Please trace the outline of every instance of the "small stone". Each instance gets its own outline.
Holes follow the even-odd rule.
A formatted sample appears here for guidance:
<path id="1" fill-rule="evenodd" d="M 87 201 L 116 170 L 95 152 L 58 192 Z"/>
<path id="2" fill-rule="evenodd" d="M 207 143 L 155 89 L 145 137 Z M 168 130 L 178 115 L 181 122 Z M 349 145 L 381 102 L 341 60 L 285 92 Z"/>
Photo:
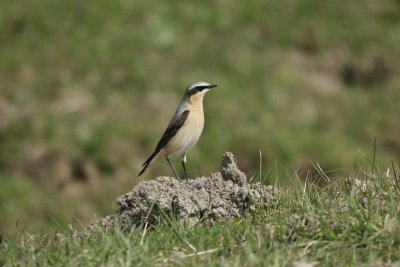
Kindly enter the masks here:
<path id="1" fill-rule="evenodd" d="M 247 183 L 247 178 L 245 174 L 241 171 L 238 168 L 236 164 L 236 160 L 234 155 L 230 152 L 225 152 L 222 157 L 222 162 L 220 170 L 220 172 L 224 180 L 230 180 L 236 184 L 240 185 L 241 186 Z"/>

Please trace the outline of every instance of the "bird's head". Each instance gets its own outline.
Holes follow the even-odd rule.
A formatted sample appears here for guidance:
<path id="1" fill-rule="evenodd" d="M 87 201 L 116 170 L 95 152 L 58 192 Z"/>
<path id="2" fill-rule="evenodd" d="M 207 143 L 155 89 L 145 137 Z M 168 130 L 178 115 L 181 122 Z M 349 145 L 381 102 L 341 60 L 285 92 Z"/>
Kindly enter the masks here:
<path id="1" fill-rule="evenodd" d="M 203 81 L 199 81 L 191 84 L 187 87 L 185 94 L 190 98 L 194 97 L 198 97 L 202 98 L 210 89 L 217 87 L 217 85 L 208 83 Z"/>

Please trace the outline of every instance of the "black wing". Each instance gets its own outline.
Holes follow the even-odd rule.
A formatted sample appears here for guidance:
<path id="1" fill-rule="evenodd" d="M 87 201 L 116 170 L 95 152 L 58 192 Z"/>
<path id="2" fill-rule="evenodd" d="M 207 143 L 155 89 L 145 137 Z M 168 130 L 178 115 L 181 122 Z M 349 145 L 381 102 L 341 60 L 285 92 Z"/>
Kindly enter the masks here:
<path id="1" fill-rule="evenodd" d="M 179 117 L 175 122 L 168 126 L 166 130 L 161 138 L 158 143 L 156 148 L 154 152 L 158 153 L 176 134 L 177 132 L 182 126 L 186 120 L 190 112 L 188 111 L 190 110 L 185 110 Z"/>
<path id="2" fill-rule="evenodd" d="M 154 151 L 150 157 L 146 160 L 143 165 L 142 164 L 143 168 L 141 171 L 138 176 L 140 176 L 147 168 L 152 160 L 168 142 L 175 136 L 177 132 L 182 126 L 186 120 L 189 115 L 190 111 L 189 110 L 185 110 L 178 118 L 175 122 L 174 122 L 169 125 L 159 141 Z"/>

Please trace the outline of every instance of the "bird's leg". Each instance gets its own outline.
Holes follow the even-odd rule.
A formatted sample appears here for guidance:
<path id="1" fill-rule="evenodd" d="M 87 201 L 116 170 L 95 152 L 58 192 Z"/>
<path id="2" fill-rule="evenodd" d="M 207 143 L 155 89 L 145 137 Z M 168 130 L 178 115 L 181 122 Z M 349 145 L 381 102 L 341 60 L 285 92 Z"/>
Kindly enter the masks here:
<path id="1" fill-rule="evenodd" d="M 187 179 L 186 163 L 186 153 L 182 158 L 181 160 L 184 172 L 184 178 Z"/>
<path id="2" fill-rule="evenodd" d="M 177 172 L 171 162 L 169 158 L 167 156 L 166 159 L 168 162 L 174 173 L 176 177 L 176 178 L 180 180 L 180 178 Z"/>

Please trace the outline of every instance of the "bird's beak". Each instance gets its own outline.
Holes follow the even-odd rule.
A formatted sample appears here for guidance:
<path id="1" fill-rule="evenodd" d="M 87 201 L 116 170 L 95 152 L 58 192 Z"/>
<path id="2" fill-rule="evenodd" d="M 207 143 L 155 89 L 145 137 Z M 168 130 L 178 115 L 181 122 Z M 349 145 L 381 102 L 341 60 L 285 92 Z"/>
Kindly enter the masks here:
<path id="1" fill-rule="evenodd" d="M 218 86 L 218 85 L 215 84 L 211 84 L 206 87 L 209 89 L 214 88 Z"/>

